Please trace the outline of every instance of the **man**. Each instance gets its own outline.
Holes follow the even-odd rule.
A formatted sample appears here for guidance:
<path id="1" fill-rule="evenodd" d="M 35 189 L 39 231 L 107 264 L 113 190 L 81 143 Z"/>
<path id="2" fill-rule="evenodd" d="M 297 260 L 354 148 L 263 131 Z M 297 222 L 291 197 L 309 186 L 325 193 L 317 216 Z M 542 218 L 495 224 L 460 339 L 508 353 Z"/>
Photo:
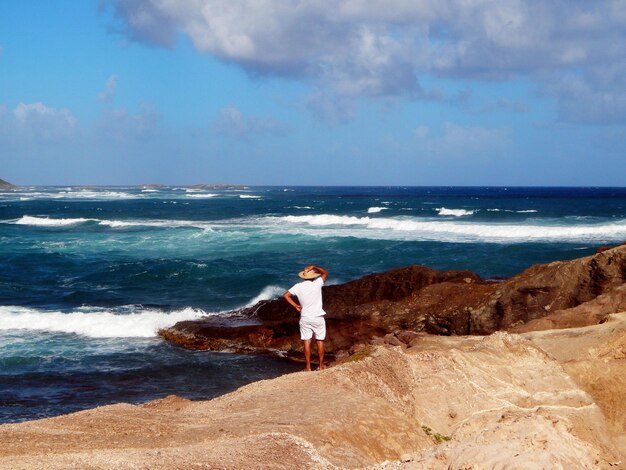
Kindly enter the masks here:
<path id="1" fill-rule="evenodd" d="M 300 331 L 303 342 L 306 365 L 305 370 L 311 372 L 311 350 L 312 338 L 315 337 L 319 359 L 319 370 L 324 369 L 324 342 L 326 335 L 326 327 L 324 318 L 325 312 L 322 307 L 322 287 L 329 273 L 321 267 L 310 265 L 305 268 L 298 275 L 303 281 L 296 284 L 283 295 L 284 299 L 300 313 Z M 297 302 L 293 297 L 297 297 Z"/>

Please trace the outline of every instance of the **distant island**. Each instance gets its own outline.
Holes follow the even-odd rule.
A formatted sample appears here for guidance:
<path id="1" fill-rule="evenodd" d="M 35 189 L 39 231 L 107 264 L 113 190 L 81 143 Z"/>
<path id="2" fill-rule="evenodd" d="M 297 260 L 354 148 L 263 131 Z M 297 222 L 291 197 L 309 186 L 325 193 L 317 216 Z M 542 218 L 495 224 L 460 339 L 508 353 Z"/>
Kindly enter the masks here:
<path id="1" fill-rule="evenodd" d="M 249 186 L 237 184 L 195 184 L 193 185 L 182 185 L 185 187 L 192 189 L 206 190 L 215 189 L 247 189 Z M 4 180 L 0 179 L 0 190 L 14 189 L 18 189 L 19 187 Z M 161 184 L 141 184 L 136 186 L 145 189 L 162 189 L 168 186 Z M 75 185 L 74 188 L 89 189 L 95 189 L 99 187 L 106 187 L 106 185 Z"/>
<path id="2" fill-rule="evenodd" d="M 235 184 L 196 184 L 194 185 L 186 186 L 192 189 L 210 190 L 211 189 L 247 189 L 247 186 L 243 185 Z"/>
<path id="3" fill-rule="evenodd" d="M 238 184 L 195 184 L 193 185 L 182 185 L 182 187 L 193 189 L 202 190 L 225 189 L 247 189 L 247 186 Z M 168 187 L 167 185 L 159 184 L 142 184 L 138 186 L 142 189 L 163 189 Z"/>
<path id="4" fill-rule="evenodd" d="M 1 179 L 0 180 L 0 189 L 4 190 L 9 189 L 15 189 L 19 188 L 17 186 L 10 183 Z"/>

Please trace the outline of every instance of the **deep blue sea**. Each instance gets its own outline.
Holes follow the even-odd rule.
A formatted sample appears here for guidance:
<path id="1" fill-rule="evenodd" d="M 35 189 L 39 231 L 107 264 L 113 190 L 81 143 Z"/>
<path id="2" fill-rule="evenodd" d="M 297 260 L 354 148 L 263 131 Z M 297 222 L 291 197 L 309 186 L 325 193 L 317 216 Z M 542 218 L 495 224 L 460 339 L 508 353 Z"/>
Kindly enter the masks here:
<path id="1" fill-rule="evenodd" d="M 318 264 L 329 270 L 329 283 L 341 283 L 367 274 L 410 264 L 421 264 L 440 269 L 470 269 L 485 277 L 510 276 L 533 264 L 591 255 L 598 246 L 626 242 L 626 188 L 295 187 L 251 187 L 235 189 L 215 189 L 115 187 L 36 187 L 0 192 L 0 422 L 22 421 L 121 401 L 136 403 L 174 394 L 193 399 L 211 398 L 250 382 L 297 370 L 301 367 L 278 359 L 186 350 L 167 344 L 155 335 L 158 329 L 183 320 L 215 315 L 280 295 L 297 280 L 296 273 L 308 264 Z"/>

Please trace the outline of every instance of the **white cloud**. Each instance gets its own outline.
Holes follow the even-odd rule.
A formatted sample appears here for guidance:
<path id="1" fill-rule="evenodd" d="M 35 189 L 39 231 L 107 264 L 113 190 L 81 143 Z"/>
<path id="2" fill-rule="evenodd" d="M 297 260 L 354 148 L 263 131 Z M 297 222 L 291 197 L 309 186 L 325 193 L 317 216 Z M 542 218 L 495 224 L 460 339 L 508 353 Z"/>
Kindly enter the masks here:
<path id="1" fill-rule="evenodd" d="M 545 92 L 550 95 L 557 97 L 558 110 L 560 121 L 575 123 L 613 124 L 626 122 L 626 82 L 624 78 L 626 74 L 626 64 L 617 63 L 603 67 L 595 67 L 590 69 L 584 74 L 571 74 L 555 76 L 546 81 Z"/>
<path id="2" fill-rule="evenodd" d="M 106 103 L 111 103 L 115 95 L 117 89 L 118 77 L 116 74 L 112 74 L 107 80 L 105 84 L 104 90 L 98 94 L 98 100 L 102 101 Z"/>
<path id="3" fill-rule="evenodd" d="M 212 133 L 224 135 L 236 138 L 248 139 L 256 135 L 271 134 L 280 134 L 283 130 L 283 126 L 277 121 L 268 117 L 245 116 L 237 106 L 232 104 L 225 107 L 220 110 L 211 127 Z"/>
<path id="4" fill-rule="evenodd" d="M 167 9 L 167 3 L 173 3 L 167 1 L 151 0 L 147 1 L 143 0 L 118 0 L 114 2 L 115 6 L 115 14 L 122 22 L 122 32 L 135 40 L 143 41 L 154 44 L 166 47 L 174 46 L 177 23 L 177 18 L 170 16 L 173 12 Z M 100 10 L 108 3 L 107 0 L 100 0 Z"/>
<path id="5" fill-rule="evenodd" d="M 324 122 L 334 125 L 350 121 L 355 116 L 355 106 L 354 101 L 338 95 L 327 93 L 321 90 L 317 90 L 306 99 L 306 106 L 313 116 Z"/>
<path id="6" fill-rule="evenodd" d="M 42 102 L 38 102 L 27 104 L 21 102 L 14 108 L 13 113 L 15 130 L 23 134 L 28 137 L 44 141 L 64 139 L 72 136 L 78 127 L 78 121 L 68 109 L 64 108 L 57 109 L 45 106 Z"/>
<path id="7" fill-rule="evenodd" d="M 109 0 L 129 37 L 155 45 L 173 46 L 177 32 L 186 33 L 198 50 L 239 65 L 252 75 L 273 75 L 312 79 L 317 87 L 337 96 L 404 96 L 416 99 L 429 98 L 429 93 L 422 90 L 418 77 L 423 74 L 440 75 L 463 79 L 506 79 L 523 75 L 532 77 L 559 76 L 572 70 L 582 71 L 583 81 L 591 68 L 617 63 L 626 65 L 626 9 L 621 0 L 558 0 L 547 2 L 528 0 L 330 0 L 322 2 L 315 0 L 247 0 L 224 2 L 220 0 L 191 0 L 184 2 L 172 0 Z M 556 93 L 553 98 L 568 100 L 563 95 Z M 562 105 L 563 113 L 570 108 Z"/>

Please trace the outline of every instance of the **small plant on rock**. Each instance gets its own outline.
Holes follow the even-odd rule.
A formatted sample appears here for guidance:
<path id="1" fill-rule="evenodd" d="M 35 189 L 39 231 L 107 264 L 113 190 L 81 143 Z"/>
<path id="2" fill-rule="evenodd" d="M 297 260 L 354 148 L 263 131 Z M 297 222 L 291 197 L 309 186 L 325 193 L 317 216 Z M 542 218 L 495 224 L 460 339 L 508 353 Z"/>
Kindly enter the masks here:
<path id="1" fill-rule="evenodd" d="M 433 432 L 431 428 L 427 426 L 423 425 L 421 427 L 425 434 L 430 437 L 436 444 L 440 444 L 443 442 L 452 440 L 451 439 L 451 437 L 446 435 L 441 435 L 443 434 Z"/>

